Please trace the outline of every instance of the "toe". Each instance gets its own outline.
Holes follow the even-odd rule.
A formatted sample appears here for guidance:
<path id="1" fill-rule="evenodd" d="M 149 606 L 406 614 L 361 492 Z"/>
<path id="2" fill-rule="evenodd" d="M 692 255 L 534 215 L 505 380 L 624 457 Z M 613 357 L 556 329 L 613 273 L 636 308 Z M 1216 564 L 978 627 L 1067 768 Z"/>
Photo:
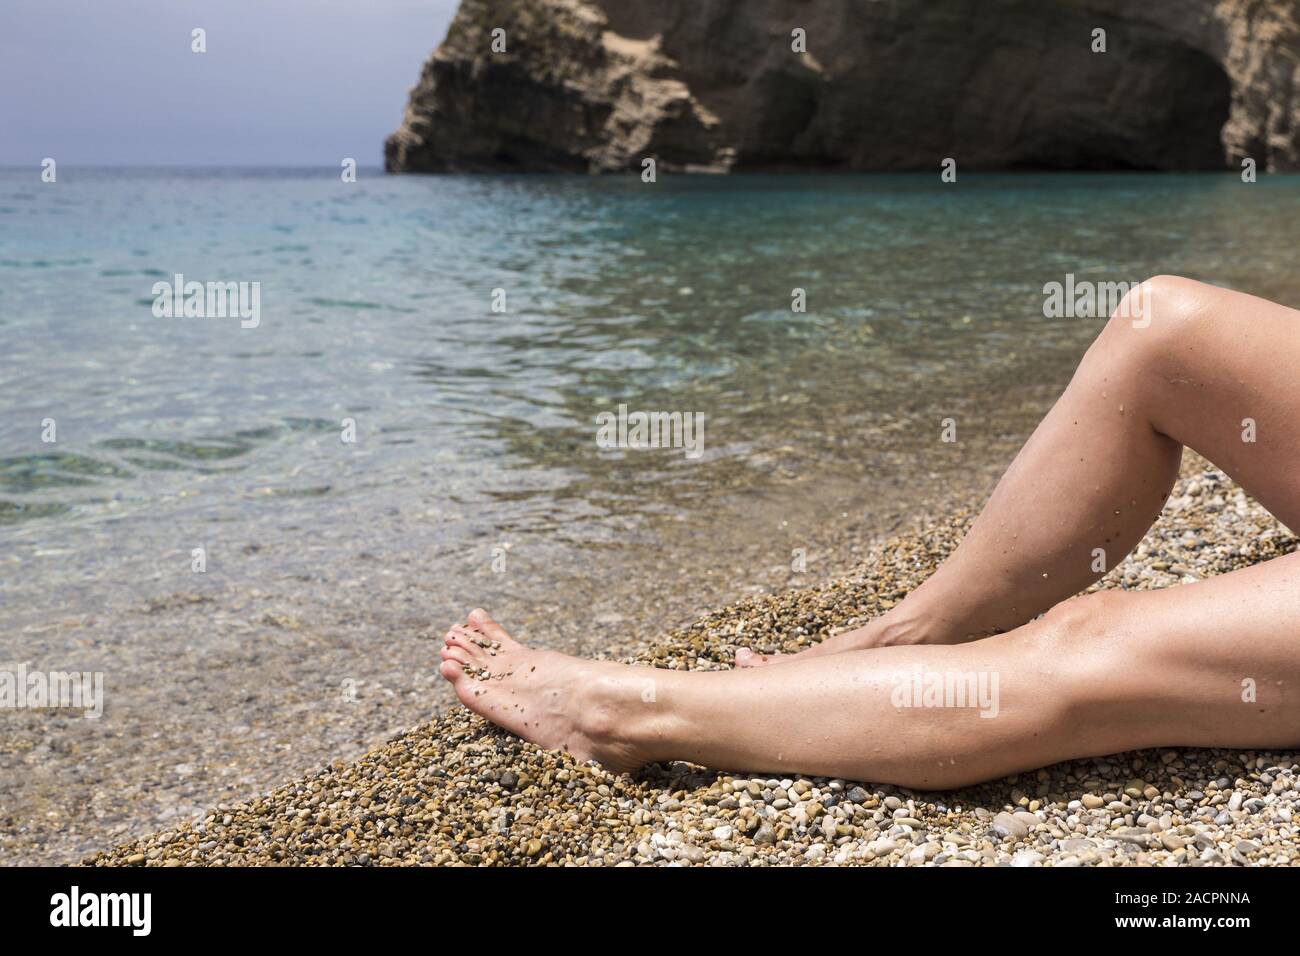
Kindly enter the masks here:
<path id="1" fill-rule="evenodd" d="M 475 662 L 468 652 L 462 648 L 454 645 L 450 645 L 443 648 L 440 653 L 440 657 L 444 661 L 450 660 L 455 661 L 464 666 L 474 665 Z"/>
<path id="2" fill-rule="evenodd" d="M 457 660 L 448 660 L 444 659 L 439 668 L 439 672 L 443 678 L 456 685 L 464 676 L 464 671 L 462 666 Z"/>
<path id="3" fill-rule="evenodd" d="M 462 704 L 477 711 L 475 705 L 475 690 L 476 680 L 471 677 L 459 661 L 455 660 L 445 660 L 440 664 L 439 671 L 442 677 L 452 684 L 458 699 Z"/>
<path id="4" fill-rule="evenodd" d="M 504 643 L 508 642 L 515 643 L 503 627 L 488 615 L 486 611 L 480 608 L 475 608 L 468 616 L 469 625 L 476 628 L 491 639 Z"/>
<path id="5" fill-rule="evenodd" d="M 445 640 L 447 649 L 456 648 L 468 656 L 468 663 L 482 667 L 493 655 L 480 642 L 484 641 L 484 636 L 475 633 L 458 627 L 452 630 Z"/>

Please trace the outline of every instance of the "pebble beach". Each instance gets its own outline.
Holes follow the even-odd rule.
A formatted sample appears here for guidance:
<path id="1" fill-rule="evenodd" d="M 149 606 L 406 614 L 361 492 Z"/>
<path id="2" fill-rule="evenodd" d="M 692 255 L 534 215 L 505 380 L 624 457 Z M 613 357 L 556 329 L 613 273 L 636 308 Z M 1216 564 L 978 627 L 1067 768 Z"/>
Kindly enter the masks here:
<path id="1" fill-rule="evenodd" d="M 246 802 L 219 805 L 192 821 L 86 857 L 85 866 L 370 865 L 678 865 L 1181 866 L 1288 865 L 1300 860 L 1300 753 L 1193 749 L 1140 751 L 1072 761 L 954 791 L 933 794 L 859 781 L 818 778 L 775 778 L 676 763 L 650 766 L 637 775 L 616 775 L 525 743 L 456 705 L 352 762 L 339 760 Z M 973 515 L 968 507 L 920 530 L 882 540 L 852 572 L 821 584 L 742 600 L 642 645 L 612 649 L 608 655 L 646 666 L 679 669 L 728 668 L 738 647 L 791 652 L 870 619 L 901 600 L 955 548 Z M 1098 588 L 1146 589 L 1170 586 L 1243 567 L 1296 549 L 1295 537 L 1206 461 L 1187 453 L 1180 478 L 1161 517 L 1134 553 L 1099 583 Z"/>

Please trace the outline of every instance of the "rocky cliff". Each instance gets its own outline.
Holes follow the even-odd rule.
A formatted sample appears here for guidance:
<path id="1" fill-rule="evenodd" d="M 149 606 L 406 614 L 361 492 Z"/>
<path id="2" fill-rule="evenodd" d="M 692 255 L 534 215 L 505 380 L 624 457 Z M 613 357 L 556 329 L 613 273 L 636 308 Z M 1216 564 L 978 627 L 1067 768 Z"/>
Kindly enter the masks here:
<path id="1" fill-rule="evenodd" d="M 1261 170 L 1300 169 L 1300 100 L 1292 95 L 1300 80 L 1299 0 L 463 0 L 445 40 L 425 65 L 401 126 L 384 145 L 389 171 L 528 170 L 640 170 L 643 158 L 655 157 L 661 169 L 710 170 L 811 168 L 875 170 L 936 169 L 945 156 L 971 168 L 1195 169 L 1234 166 L 1251 156 Z"/>

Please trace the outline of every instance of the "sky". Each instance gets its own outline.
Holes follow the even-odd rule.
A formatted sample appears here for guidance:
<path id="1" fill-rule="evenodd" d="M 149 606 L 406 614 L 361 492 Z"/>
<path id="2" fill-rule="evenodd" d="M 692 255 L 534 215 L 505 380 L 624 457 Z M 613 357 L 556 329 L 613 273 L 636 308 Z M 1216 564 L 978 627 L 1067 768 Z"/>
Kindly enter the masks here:
<path id="1" fill-rule="evenodd" d="M 335 165 L 350 156 L 363 166 L 382 164 L 382 140 L 400 124 L 409 88 L 417 81 L 424 61 L 445 36 L 457 0 L 0 0 L 0 166 L 39 165 L 45 156 L 70 165 L 217 166 Z M 206 30 L 207 53 L 191 52 L 191 33 L 196 27 Z"/>

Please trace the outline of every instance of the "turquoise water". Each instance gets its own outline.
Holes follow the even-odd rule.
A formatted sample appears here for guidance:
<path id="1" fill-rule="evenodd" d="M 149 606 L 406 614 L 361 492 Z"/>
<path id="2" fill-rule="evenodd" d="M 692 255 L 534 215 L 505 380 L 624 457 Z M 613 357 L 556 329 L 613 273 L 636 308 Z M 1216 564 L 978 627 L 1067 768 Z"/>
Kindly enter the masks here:
<path id="1" fill-rule="evenodd" d="M 394 532 L 429 561 L 504 537 L 538 540 L 541 569 L 592 542 L 609 542 L 666 514 L 704 519 L 719 494 L 759 488 L 781 473 L 871 476 L 934 456 L 938 420 L 954 414 L 965 427 L 966 454 L 979 457 L 981 436 L 1018 426 L 998 419 L 1006 395 L 1031 384 L 1057 388 L 1100 322 L 1042 317 L 1042 285 L 1065 277 L 1129 281 L 1167 270 L 1285 298 L 1296 289 L 1289 237 L 1300 196 L 1295 177 L 1244 185 L 1234 176 L 989 175 L 942 185 L 935 176 L 763 176 L 696 178 L 392 177 L 366 170 L 354 185 L 327 171 L 62 170 L 58 184 L 43 184 L 32 170 L 0 173 L 0 538 L 9 554 L 0 586 L 35 603 L 5 602 L 4 616 L 42 613 L 32 582 L 140 588 L 139 566 L 177 561 L 198 544 L 235 546 L 269 520 L 342 553 L 395 547 Z M 691 462 L 678 451 L 601 450 L 595 442 L 595 416 L 618 405 L 705 414 L 705 454 Z M 261 283 L 261 325 L 242 329 L 237 318 L 155 318 L 152 285 L 178 273 L 189 279 Z M 48 548 L 82 555 L 49 568 L 34 556 Z M 791 312 L 792 288 L 806 290 L 807 312 Z M 344 418 L 355 420 L 356 443 L 340 441 Z M 57 442 L 41 442 L 44 420 L 55 420 Z M 493 289 L 505 290 L 505 312 L 493 312 Z"/>

